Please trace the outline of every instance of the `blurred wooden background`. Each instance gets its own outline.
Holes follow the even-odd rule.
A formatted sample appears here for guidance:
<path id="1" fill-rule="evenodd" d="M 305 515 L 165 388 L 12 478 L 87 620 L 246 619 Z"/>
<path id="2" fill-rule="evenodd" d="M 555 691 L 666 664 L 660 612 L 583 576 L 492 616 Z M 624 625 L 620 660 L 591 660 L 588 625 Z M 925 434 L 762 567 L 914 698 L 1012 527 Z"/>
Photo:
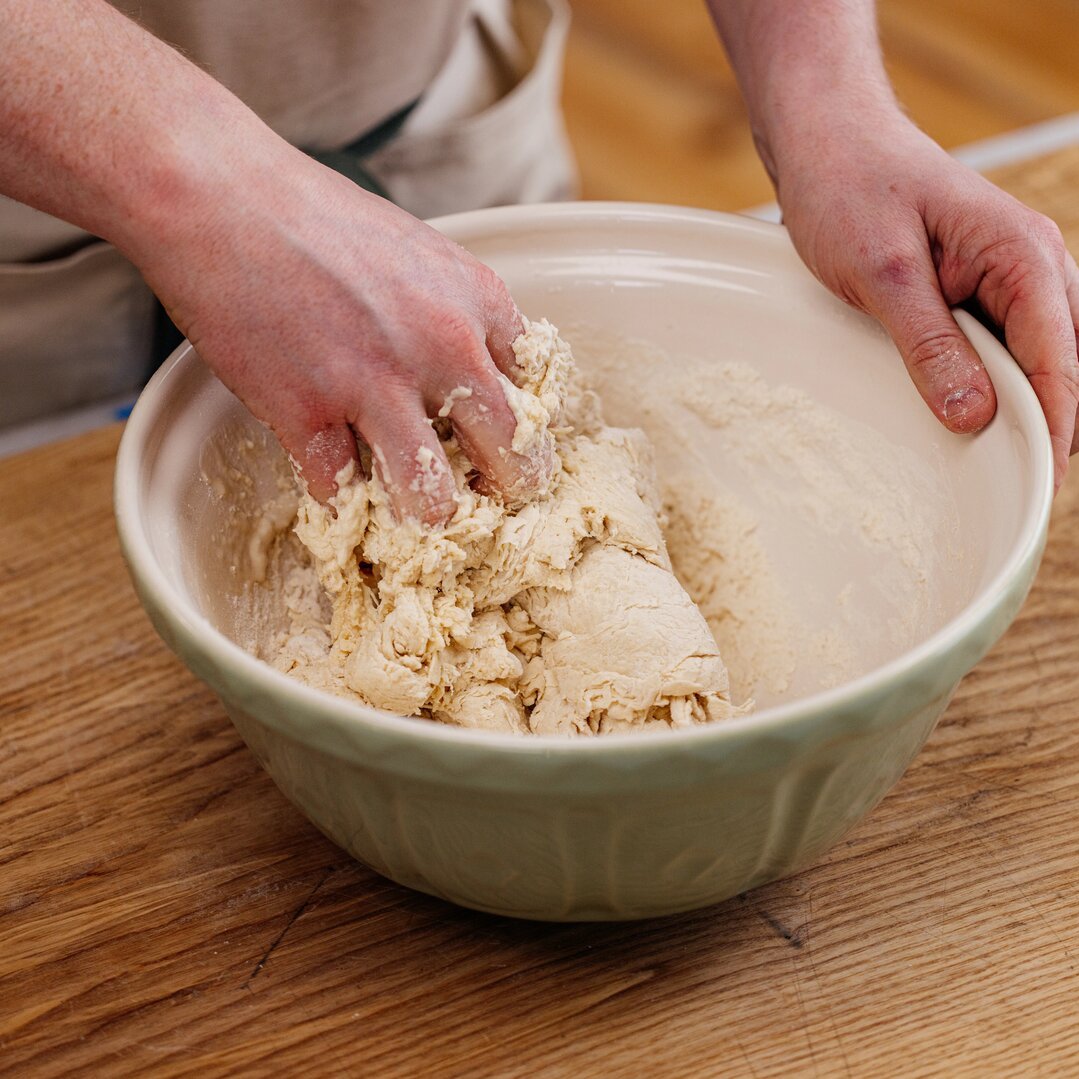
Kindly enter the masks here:
<path id="1" fill-rule="evenodd" d="M 743 209 L 772 199 L 772 190 L 754 150 L 740 96 L 702 0 L 570 0 L 575 15 L 566 66 L 565 105 L 568 128 L 577 153 L 585 197 L 671 202 L 729 210 Z M 916 122 L 942 145 L 949 148 L 1079 110 L 1079 0 L 879 0 L 878 11 L 885 56 L 899 96 Z"/>

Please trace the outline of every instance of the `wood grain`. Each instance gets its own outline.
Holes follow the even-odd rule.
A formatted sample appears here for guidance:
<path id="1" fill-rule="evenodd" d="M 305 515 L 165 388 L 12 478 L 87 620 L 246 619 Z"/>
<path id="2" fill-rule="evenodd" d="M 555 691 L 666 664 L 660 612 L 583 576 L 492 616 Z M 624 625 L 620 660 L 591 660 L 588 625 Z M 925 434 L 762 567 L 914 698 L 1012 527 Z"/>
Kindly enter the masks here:
<path id="1" fill-rule="evenodd" d="M 701 0 L 570 0 L 574 18 L 567 57 L 564 102 L 570 136 L 579 160 L 585 197 L 670 202 L 734 211 L 773 200 L 771 185 L 755 154 L 739 91 Z M 878 12 L 886 63 L 899 98 L 916 122 L 948 149 L 1079 109 L 1079 11 L 1074 0 L 878 0 Z"/>
<path id="2" fill-rule="evenodd" d="M 113 532 L 109 489 L 119 429 L 111 428 L 0 464 L 0 1073 L 13 1076 L 362 1074 L 379 1076 L 995 1075 L 1079 1073 L 1079 723 L 1079 562 L 1079 475 L 1060 494 L 1042 574 L 1013 629 L 966 681 L 923 753 L 884 804 L 820 864 L 798 876 L 693 915 L 628 925 L 532 925 L 470 913 L 394 886 L 343 856 L 284 801 L 248 754 L 216 700 L 160 645 L 131 592 Z M 1013 190 L 1061 218 L 1074 249 L 1079 250 L 1078 149 L 1000 176 Z"/>

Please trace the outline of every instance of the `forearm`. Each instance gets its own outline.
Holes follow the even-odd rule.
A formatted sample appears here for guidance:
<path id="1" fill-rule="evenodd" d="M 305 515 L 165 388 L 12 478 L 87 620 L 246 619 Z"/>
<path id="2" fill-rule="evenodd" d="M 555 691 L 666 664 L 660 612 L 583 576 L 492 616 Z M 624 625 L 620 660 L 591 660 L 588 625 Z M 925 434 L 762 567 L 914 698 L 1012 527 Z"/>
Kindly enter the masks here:
<path id="1" fill-rule="evenodd" d="M 808 153 L 825 150 L 859 125 L 895 118 L 899 110 L 882 64 L 872 0 L 708 0 L 709 7 L 736 73 L 747 106 L 758 149 L 774 182 L 781 186 L 784 171 Z"/>
<path id="2" fill-rule="evenodd" d="M 135 262 L 147 247 L 166 240 L 170 222 L 199 202 L 207 203 L 206 193 L 223 184 L 238 145 L 249 157 L 262 145 L 269 153 L 276 140 L 254 115 L 216 81 L 101 0 L 0 0 L 0 192 L 74 223 L 119 245 Z"/>
<path id="3" fill-rule="evenodd" d="M 959 434 L 978 431 L 994 416 L 996 398 L 989 377 L 950 309 L 973 298 L 999 329 L 1040 399 L 1053 438 L 1057 484 L 1065 476 L 1068 454 L 1079 446 L 1075 433 L 1079 387 L 1075 346 L 1079 331 L 1079 273 L 1054 223 L 1021 205 L 954 160 L 903 116 L 885 76 L 877 38 L 872 0 L 708 0 L 739 80 L 762 157 L 773 179 L 790 237 L 808 267 L 838 296 L 879 319 L 892 336 L 921 395 L 943 424 Z"/>

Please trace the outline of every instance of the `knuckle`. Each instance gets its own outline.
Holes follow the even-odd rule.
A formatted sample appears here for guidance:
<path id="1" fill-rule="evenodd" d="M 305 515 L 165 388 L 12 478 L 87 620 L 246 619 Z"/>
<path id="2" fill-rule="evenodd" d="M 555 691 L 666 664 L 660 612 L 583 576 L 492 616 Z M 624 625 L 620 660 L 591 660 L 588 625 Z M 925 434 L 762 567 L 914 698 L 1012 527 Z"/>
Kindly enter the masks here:
<path id="1" fill-rule="evenodd" d="M 1064 390 L 1073 400 L 1079 403 L 1079 364 L 1073 361 L 1063 365 L 1057 374 L 1057 378 Z"/>
<path id="2" fill-rule="evenodd" d="M 362 385 L 358 386 L 353 383 L 343 386 L 338 400 L 343 403 L 345 413 L 350 423 L 364 428 L 378 426 L 383 422 L 386 416 L 404 413 L 415 394 L 415 379 L 409 371 L 386 364 L 373 371 L 366 371 Z"/>
<path id="3" fill-rule="evenodd" d="M 477 291 L 489 299 L 500 300 L 508 295 L 507 290 L 502 280 L 492 268 L 481 262 L 476 262 L 474 269 L 474 281 Z"/>
<path id="4" fill-rule="evenodd" d="M 1063 237 L 1057 224 L 1043 215 L 1031 211 L 1027 217 L 1017 222 L 1005 233 L 986 239 L 982 244 L 976 262 L 981 266 L 983 274 L 980 290 L 998 291 L 1016 298 L 1026 290 L 1031 281 L 1038 282 L 1048 273 L 1064 265 L 1067 251 Z"/>
<path id="5" fill-rule="evenodd" d="M 921 372 L 930 378 L 959 357 L 959 346 L 954 333 L 942 329 L 924 332 L 913 341 L 907 352 L 907 363 L 911 370 Z"/>
<path id="6" fill-rule="evenodd" d="M 520 315 L 516 304 L 503 280 L 491 268 L 481 265 L 477 282 L 477 289 L 481 302 L 481 308 L 488 326 L 509 333 L 514 333 L 520 321 Z"/>
<path id="7" fill-rule="evenodd" d="M 921 258 L 917 252 L 901 248 L 892 248 L 868 256 L 870 273 L 874 282 L 890 291 L 899 288 L 906 288 L 915 283 L 920 275 Z"/>
<path id="8" fill-rule="evenodd" d="M 484 345 L 473 321 L 465 311 L 456 307 L 439 311 L 433 319 L 431 328 L 439 352 L 455 367 L 470 367 L 476 365 L 482 358 Z"/>
<path id="9" fill-rule="evenodd" d="M 1046 394 L 1051 398 L 1064 399 L 1073 411 L 1079 405 L 1079 369 L 1073 364 L 1062 368 L 1032 370 L 1028 372 L 1028 377 L 1040 395 Z"/>
<path id="10" fill-rule="evenodd" d="M 1063 235 L 1055 222 L 1041 214 L 1031 212 L 1021 232 L 1011 233 L 988 246 L 984 256 L 989 263 L 986 277 L 995 287 L 1014 293 L 1019 293 L 1030 279 L 1039 277 L 1055 268 L 1063 266 L 1067 252 Z"/>
<path id="11" fill-rule="evenodd" d="M 1039 248 L 1047 254 L 1054 262 L 1063 258 L 1066 248 L 1064 239 L 1060 229 L 1056 222 L 1042 214 L 1034 213 L 1029 229 Z"/>
<path id="12" fill-rule="evenodd" d="M 987 274 L 986 282 L 992 284 L 996 290 L 1012 298 L 1012 303 L 1023 295 L 1028 281 L 1035 272 L 1036 268 L 1030 259 L 1017 256 L 1002 265 L 995 274 Z"/>

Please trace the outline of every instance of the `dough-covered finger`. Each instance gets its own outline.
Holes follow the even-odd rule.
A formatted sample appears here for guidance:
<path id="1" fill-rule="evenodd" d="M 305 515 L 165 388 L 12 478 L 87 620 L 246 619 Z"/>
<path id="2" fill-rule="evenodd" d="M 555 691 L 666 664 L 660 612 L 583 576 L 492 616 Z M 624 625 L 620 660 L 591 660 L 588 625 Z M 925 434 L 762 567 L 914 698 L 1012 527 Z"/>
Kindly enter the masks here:
<path id="1" fill-rule="evenodd" d="M 335 477 L 350 461 L 357 461 L 358 457 L 356 441 L 352 430 L 345 424 L 326 427 L 313 433 L 306 433 L 293 437 L 281 436 L 282 444 L 296 465 L 311 495 L 320 502 L 326 503 L 335 493 L 337 488 Z"/>
<path id="2" fill-rule="evenodd" d="M 979 431 L 995 414 L 996 400 L 991 382 L 979 358 L 954 319 L 940 289 L 935 266 L 927 248 L 888 259 L 874 277 L 868 291 L 866 307 L 883 323 L 899 349 L 915 386 L 932 411 L 947 428 L 958 434 Z"/>
<path id="3" fill-rule="evenodd" d="M 528 399 L 488 362 L 472 372 L 468 385 L 455 388 L 447 392 L 440 414 L 449 416 L 455 435 L 471 462 L 485 480 L 487 489 L 496 489 L 512 502 L 527 501 L 548 489 L 553 467 L 553 440 L 543 425 L 528 415 Z M 510 397 L 518 403 L 516 411 L 510 404 Z"/>
<path id="4" fill-rule="evenodd" d="M 452 515 L 456 507 L 454 479 L 444 450 L 429 422 L 420 399 L 407 396 L 393 398 L 382 394 L 376 405 L 362 416 L 358 428 L 359 434 L 371 449 L 373 464 L 388 493 L 392 505 L 399 518 L 411 518 L 429 525 L 444 524 Z"/>
<path id="5" fill-rule="evenodd" d="M 524 330 L 524 321 L 520 311 L 502 281 L 492 271 L 486 285 L 485 326 L 485 345 L 496 368 L 518 385 L 521 374 L 512 346 L 514 341 Z"/>

